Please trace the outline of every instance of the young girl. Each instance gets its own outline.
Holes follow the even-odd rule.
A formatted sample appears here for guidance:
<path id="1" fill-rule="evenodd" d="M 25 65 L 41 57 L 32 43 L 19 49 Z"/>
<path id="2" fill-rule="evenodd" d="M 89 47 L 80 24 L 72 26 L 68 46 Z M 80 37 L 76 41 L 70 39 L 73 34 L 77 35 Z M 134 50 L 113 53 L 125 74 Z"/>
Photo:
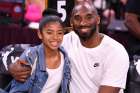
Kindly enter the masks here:
<path id="1" fill-rule="evenodd" d="M 30 47 L 29 49 L 25 50 L 23 54 L 21 55 L 20 60 L 24 60 L 28 62 L 29 64 L 24 65 L 32 68 L 31 76 L 28 79 L 25 83 L 18 82 L 15 80 L 12 81 L 12 83 L 11 88 L 9 93 L 51 93 L 59 93 L 57 92 L 66 93 L 68 90 L 68 86 L 70 79 L 70 65 L 68 57 L 66 53 L 63 48 L 64 47 L 60 47 L 61 43 L 63 39 L 64 32 L 63 24 L 61 20 L 58 16 L 52 15 L 48 15 L 41 19 L 39 26 L 38 36 L 41 40 L 42 42 L 43 43 L 39 45 L 34 47 Z"/>

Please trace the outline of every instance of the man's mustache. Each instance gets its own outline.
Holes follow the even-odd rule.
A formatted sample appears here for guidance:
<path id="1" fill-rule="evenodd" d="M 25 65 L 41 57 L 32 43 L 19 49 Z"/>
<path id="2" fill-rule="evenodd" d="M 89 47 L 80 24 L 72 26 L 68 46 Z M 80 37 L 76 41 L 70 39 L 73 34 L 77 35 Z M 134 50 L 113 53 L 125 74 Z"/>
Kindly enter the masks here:
<path id="1" fill-rule="evenodd" d="M 92 26 L 80 26 L 77 28 L 81 29 L 88 28 Z"/>

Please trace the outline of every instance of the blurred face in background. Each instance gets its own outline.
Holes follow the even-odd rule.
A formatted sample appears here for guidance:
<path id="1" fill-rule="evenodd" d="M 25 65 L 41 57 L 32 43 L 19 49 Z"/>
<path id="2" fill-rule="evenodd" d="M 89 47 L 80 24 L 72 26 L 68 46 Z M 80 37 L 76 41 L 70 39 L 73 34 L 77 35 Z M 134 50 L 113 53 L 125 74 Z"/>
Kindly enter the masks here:
<path id="1" fill-rule="evenodd" d="M 35 4 L 39 6 L 42 12 L 43 12 L 46 6 L 47 6 L 45 2 L 45 0 L 25 0 L 25 9 L 27 9 L 27 7 L 31 4 Z"/>

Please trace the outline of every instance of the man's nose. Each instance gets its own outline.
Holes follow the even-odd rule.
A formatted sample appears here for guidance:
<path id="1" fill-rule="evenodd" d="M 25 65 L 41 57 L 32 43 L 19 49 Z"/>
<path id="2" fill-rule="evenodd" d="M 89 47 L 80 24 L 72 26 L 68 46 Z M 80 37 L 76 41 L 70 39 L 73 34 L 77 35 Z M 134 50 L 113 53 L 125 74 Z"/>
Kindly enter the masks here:
<path id="1" fill-rule="evenodd" d="M 83 18 L 80 23 L 81 26 L 84 26 L 86 24 L 86 20 Z"/>

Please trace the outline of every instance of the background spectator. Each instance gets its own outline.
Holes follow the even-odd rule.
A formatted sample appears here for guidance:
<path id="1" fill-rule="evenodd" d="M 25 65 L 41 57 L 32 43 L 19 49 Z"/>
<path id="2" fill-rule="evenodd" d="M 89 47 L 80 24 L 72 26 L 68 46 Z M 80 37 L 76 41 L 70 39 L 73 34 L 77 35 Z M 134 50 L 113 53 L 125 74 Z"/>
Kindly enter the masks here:
<path id="1" fill-rule="evenodd" d="M 129 28 L 130 36 L 128 43 L 128 51 L 131 57 L 136 54 L 140 55 L 140 0 L 128 0 L 128 2 L 126 6 L 125 21 L 126 26 Z"/>

